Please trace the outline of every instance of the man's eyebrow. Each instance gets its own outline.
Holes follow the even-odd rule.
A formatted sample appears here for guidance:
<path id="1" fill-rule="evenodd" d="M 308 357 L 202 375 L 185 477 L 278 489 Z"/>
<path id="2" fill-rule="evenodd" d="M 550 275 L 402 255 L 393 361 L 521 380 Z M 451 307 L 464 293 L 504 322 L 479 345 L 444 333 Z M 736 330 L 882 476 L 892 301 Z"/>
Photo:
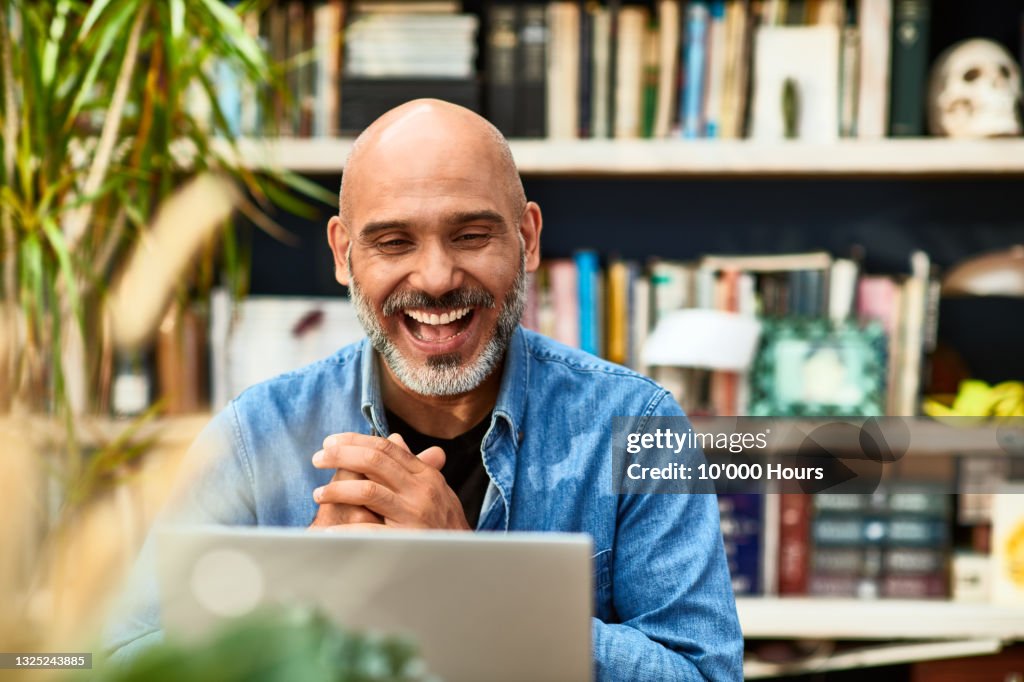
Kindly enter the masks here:
<path id="1" fill-rule="evenodd" d="M 506 220 L 499 212 L 488 209 L 481 210 L 459 211 L 448 214 L 445 218 L 446 223 L 461 225 L 469 223 L 485 222 L 501 227 L 506 227 Z M 370 239 L 376 234 L 390 230 L 407 230 L 413 225 L 410 221 L 397 219 L 389 220 L 372 221 L 365 224 L 358 234 L 361 239 Z"/>
<path id="2" fill-rule="evenodd" d="M 410 223 L 402 220 L 384 220 L 382 221 L 373 221 L 368 223 L 360 230 L 359 237 L 362 239 L 369 239 L 378 233 L 390 230 L 402 230 L 410 228 Z"/>
<path id="3" fill-rule="evenodd" d="M 484 210 L 466 211 L 455 212 L 447 216 L 447 221 L 454 224 L 461 224 L 477 222 L 487 222 L 502 226 L 506 225 L 505 217 L 496 211 L 485 209 Z"/>

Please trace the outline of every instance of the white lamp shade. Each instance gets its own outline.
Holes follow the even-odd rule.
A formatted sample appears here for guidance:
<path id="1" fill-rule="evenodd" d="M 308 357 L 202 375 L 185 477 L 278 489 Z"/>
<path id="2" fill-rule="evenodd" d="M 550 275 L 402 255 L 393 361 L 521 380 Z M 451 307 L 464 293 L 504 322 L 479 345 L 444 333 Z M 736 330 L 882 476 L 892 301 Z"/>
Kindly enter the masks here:
<path id="1" fill-rule="evenodd" d="M 707 309 L 681 309 L 663 315 L 643 347 L 643 362 L 649 366 L 672 366 L 743 372 L 749 369 L 757 349 L 761 326 L 756 317 L 730 312 Z"/>

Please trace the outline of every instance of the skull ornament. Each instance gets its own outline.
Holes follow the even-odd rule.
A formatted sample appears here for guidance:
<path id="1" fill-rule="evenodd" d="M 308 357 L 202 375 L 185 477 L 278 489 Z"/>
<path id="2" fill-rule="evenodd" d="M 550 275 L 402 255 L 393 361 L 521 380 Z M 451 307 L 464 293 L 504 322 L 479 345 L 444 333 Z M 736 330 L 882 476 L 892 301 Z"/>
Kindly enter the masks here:
<path id="1" fill-rule="evenodd" d="M 971 39 L 957 44 L 946 50 L 938 59 L 931 73 L 929 100 L 929 128 L 934 135 L 958 138 L 982 138 L 1022 135 L 1020 111 L 1022 85 L 1020 68 L 1006 49 L 994 42 L 982 39 Z"/>

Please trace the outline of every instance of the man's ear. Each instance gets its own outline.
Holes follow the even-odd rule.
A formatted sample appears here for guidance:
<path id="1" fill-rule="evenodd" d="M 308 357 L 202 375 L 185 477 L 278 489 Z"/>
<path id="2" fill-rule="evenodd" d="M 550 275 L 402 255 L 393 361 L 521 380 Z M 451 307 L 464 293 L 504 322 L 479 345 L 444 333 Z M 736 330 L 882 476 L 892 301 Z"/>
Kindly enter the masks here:
<path id="1" fill-rule="evenodd" d="M 534 272 L 540 265 L 540 238 L 543 222 L 540 206 L 534 202 L 528 202 L 521 221 L 520 231 L 523 238 L 525 253 L 525 268 L 527 272 Z"/>
<path id="2" fill-rule="evenodd" d="M 329 221 L 327 227 L 327 237 L 332 251 L 335 264 L 335 278 L 342 286 L 348 286 L 351 278 L 351 274 L 348 269 L 346 256 L 350 245 L 350 239 L 347 227 L 343 224 L 338 216 L 332 216 Z"/>

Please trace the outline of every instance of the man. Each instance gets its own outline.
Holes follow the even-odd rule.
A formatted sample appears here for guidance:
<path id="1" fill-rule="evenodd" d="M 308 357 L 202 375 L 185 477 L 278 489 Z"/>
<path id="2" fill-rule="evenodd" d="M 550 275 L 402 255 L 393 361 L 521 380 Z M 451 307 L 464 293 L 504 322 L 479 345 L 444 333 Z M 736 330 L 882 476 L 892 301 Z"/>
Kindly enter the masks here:
<path id="1" fill-rule="evenodd" d="M 201 436 L 197 449 L 228 454 L 186 494 L 184 518 L 222 523 L 347 528 L 422 528 L 588 532 L 594 539 L 595 616 L 592 623 L 595 669 L 600 680 L 740 679 L 742 647 L 713 495 L 613 495 L 609 441 L 614 415 L 682 416 L 671 396 L 647 378 L 519 328 L 527 274 L 539 267 L 540 207 L 527 201 L 506 141 L 492 125 L 468 110 L 435 100 L 415 100 L 386 113 L 359 136 L 345 168 L 339 216 L 330 219 L 327 230 L 338 281 L 347 286 L 368 339 L 313 365 L 250 388 L 219 414 Z M 135 646 L 156 635 L 154 605 L 114 639 Z"/>

